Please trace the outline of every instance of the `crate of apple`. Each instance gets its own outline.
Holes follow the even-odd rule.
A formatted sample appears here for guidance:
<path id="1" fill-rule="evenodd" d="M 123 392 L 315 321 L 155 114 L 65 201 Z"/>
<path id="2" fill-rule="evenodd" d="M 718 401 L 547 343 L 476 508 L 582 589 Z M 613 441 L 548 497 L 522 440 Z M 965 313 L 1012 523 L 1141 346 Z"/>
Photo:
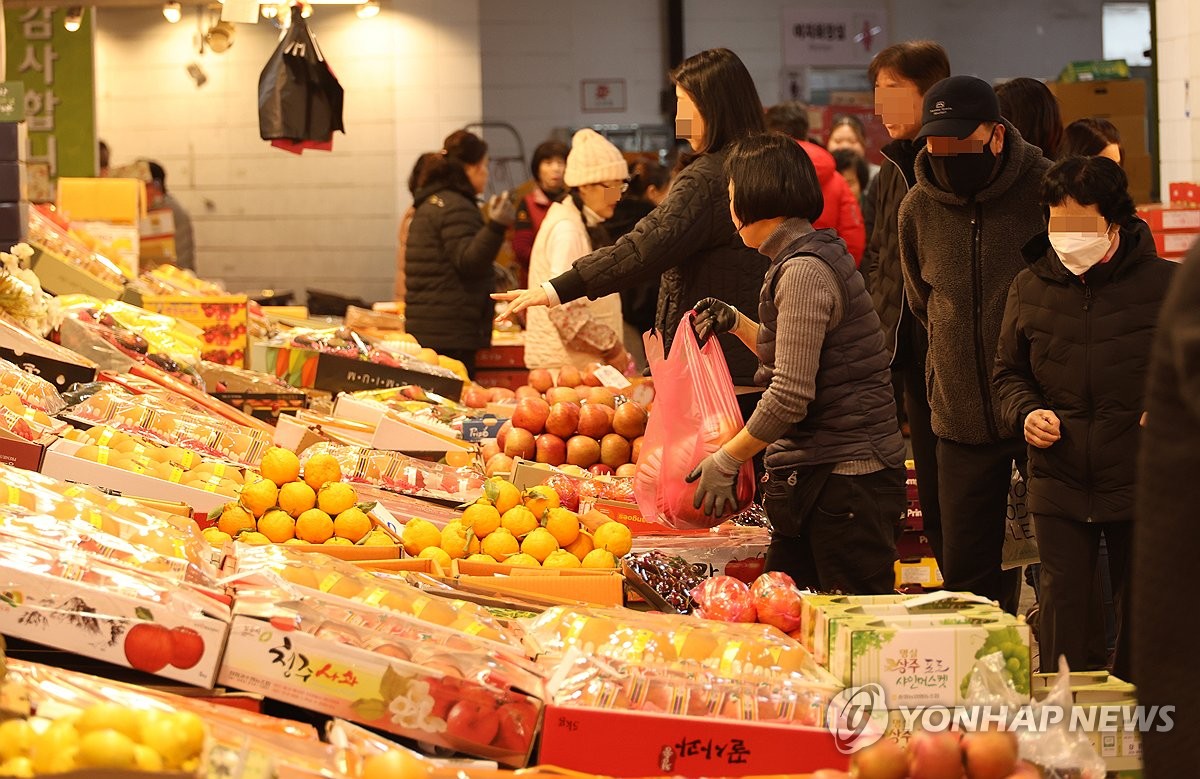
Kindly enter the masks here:
<path id="1" fill-rule="evenodd" d="M 482 453 L 489 476 L 511 469 L 513 459 L 519 458 L 555 466 L 570 465 L 585 469 L 594 474 L 631 476 L 635 473 L 648 417 L 647 410 L 637 401 L 617 402 L 617 396 L 607 387 L 582 385 L 578 387 L 549 386 L 543 396 L 535 387 L 519 388 L 512 418 L 501 427 L 494 444 L 485 444 Z"/>

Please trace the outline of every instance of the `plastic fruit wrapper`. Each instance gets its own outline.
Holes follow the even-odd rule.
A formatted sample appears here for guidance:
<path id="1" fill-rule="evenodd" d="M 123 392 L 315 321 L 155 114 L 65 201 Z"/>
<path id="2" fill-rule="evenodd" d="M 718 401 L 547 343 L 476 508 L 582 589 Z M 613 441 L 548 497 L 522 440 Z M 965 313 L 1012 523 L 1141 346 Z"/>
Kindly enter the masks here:
<path id="1" fill-rule="evenodd" d="M 67 405 L 53 384 L 29 372 L 6 360 L 0 359 L 0 395 L 16 395 L 24 406 L 51 416 L 59 414 Z"/>
<path id="2" fill-rule="evenodd" d="M 717 622 L 688 616 L 638 612 L 627 609 L 556 606 L 524 624 L 526 647 L 532 656 L 555 661 L 572 648 L 630 663 L 657 663 L 682 668 L 707 668 L 722 674 L 745 676 L 791 674 L 817 682 L 827 682 L 833 678 L 814 661 L 810 653 L 796 641 L 768 625 Z"/>
<path id="3" fill-rule="evenodd" d="M 296 348 L 415 371 L 448 378 L 459 378 L 454 371 L 421 360 L 403 350 L 389 348 L 379 342 L 373 342 L 350 328 L 343 327 L 320 330 L 297 328 L 279 334 L 266 343 L 269 347 L 286 348 Z"/>
<path id="4" fill-rule="evenodd" d="M 288 590 L 295 586 L 326 593 L 336 597 L 413 616 L 425 622 L 443 626 L 516 647 L 520 646 L 520 637 L 504 627 L 485 609 L 473 603 L 431 596 L 416 588 L 400 581 L 374 576 L 353 565 L 324 555 L 298 552 L 283 546 L 272 545 L 239 548 L 236 564 L 239 598 L 244 589 L 264 586 Z M 276 593 L 270 596 L 279 600 Z"/>
<path id="5" fill-rule="evenodd" d="M 416 385 L 406 385 L 382 389 L 359 391 L 347 394 L 357 400 L 377 403 L 392 410 L 410 412 L 415 412 L 431 408 L 437 419 L 448 424 L 456 418 L 473 414 L 474 410 L 458 402 Z"/>
<path id="6" fill-rule="evenodd" d="M 40 410 L 25 405 L 21 398 L 14 394 L 0 395 L 0 428 L 24 440 L 35 442 L 51 440 L 65 431 L 70 426 L 65 422 L 52 418 Z"/>
<path id="7" fill-rule="evenodd" d="M 224 419 L 202 415 L 153 397 L 136 395 L 110 384 L 89 385 L 68 395 L 68 399 L 80 399 L 65 412 L 68 417 L 96 425 L 106 424 L 129 433 L 135 433 L 165 446 L 179 446 L 215 459 L 247 465 L 257 463 L 271 443 L 270 437 L 260 430 L 243 427 Z"/>
<path id="8" fill-rule="evenodd" d="M 59 340 L 62 345 L 92 360 L 106 370 L 125 372 L 133 365 L 143 363 L 151 364 L 202 389 L 203 381 L 195 369 L 202 354 L 197 327 L 117 301 L 101 301 L 81 294 L 59 297 L 64 316 L 59 332 Z"/>
<path id="9" fill-rule="evenodd" d="M 758 622 L 772 625 L 789 634 L 800 628 L 803 603 L 800 592 L 793 579 L 784 572 L 775 571 L 766 573 L 757 578 L 749 590 Z"/>
<path id="10" fill-rule="evenodd" d="M 41 514 L 61 522 L 68 522 L 149 550 L 158 558 L 153 564 L 158 574 L 204 586 L 212 586 L 219 574 L 211 563 L 211 552 L 192 519 L 148 509 L 128 499 L 110 496 L 92 487 L 62 482 L 40 474 L 0 464 L 0 479 L 7 487 L 0 490 L 0 507 L 15 507 L 27 512 Z"/>
<path id="11" fill-rule="evenodd" d="M 655 712 L 668 714 L 812 726 L 821 726 L 829 701 L 842 689 L 837 685 L 781 676 L 769 679 L 718 674 L 706 669 L 684 671 L 668 665 L 629 663 L 572 650 L 555 667 L 548 682 L 552 701 L 559 705 Z"/>
<path id="12" fill-rule="evenodd" d="M 692 596 L 698 606 L 696 615 L 705 619 L 736 623 L 752 623 L 757 621 L 756 608 L 748 586 L 744 582 L 726 575 L 718 575 L 705 580 L 693 591 Z"/>
<path id="13" fill-rule="evenodd" d="M 37 249 L 41 249 L 82 269 L 92 276 L 112 286 L 120 287 L 125 284 L 126 278 L 118 266 L 112 261 L 94 252 L 55 219 L 52 206 L 34 205 L 29 210 L 29 220 L 28 243 Z"/>
<path id="14" fill-rule="evenodd" d="M 461 503 L 473 502 L 482 494 L 484 477 L 469 467 L 457 468 L 421 460 L 393 451 L 335 444 L 322 442 L 311 446 L 302 453 L 301 460 L 303 464 L 317 454 L 326 454 L 338 459 L 343 477 L 347 481 L 375 485 L 398 493 Z"/>
<path id="15" fill-rule="evenodd" d="M 280 608 L 295 616 L 296 628 L 330 640 L 339 641 L 406 660 L 420 662 L 448 653 L 486 653 L 529 675 L 540 675 L 540 668 L 511 644 L 480 637 L 458 629 L 436 625 L 412 616 L 330 596 L 301 593 L 294 599 L 281 603 Z M 369 631 L 367 642 L 363 644 L 362 631 Z"/>

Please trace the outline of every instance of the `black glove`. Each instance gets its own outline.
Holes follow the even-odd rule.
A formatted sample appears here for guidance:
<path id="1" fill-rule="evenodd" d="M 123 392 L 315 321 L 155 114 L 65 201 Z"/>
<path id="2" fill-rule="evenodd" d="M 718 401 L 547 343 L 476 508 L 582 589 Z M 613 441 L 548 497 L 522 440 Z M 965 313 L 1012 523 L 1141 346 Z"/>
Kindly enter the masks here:
<path id="1" fill-rule="evenodd" d="M 715 298 L 709 297 L 699 301 L 693 309 L 695 316 L 692 322 L 696 337 L 702 346 L 710 336 L 724 334 L 734 330 L 737 326 L 739 315 L 737 309 Z"/>
<path id="2" fill-rule="evenodd" d="M 724 449 L 719 449 L 716 453 L 704 459 L 684 480 L 689 483 L 698 482 L 694 500 L 694 508 L 702 509 L 707 516 L 720 517 L 737 510 L 738 505 L 736 483 L 739 471 L 742 464 L 726 453 Z"/>

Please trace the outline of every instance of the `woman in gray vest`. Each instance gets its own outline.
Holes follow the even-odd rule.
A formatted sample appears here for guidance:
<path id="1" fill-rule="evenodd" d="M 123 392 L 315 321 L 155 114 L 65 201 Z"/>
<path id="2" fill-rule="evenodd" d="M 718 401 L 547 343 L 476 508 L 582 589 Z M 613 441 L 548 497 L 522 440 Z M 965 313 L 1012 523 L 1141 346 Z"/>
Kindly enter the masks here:
<path id="1" fill-rule="evenodd" d="M 694 470 L 687 480 L 697 481 L 696 506 L 717 517 L 736 505 L 735 482 L 740 465 L 764 449 L 767 472 L 761 494 L 773 530 L 766 569 L 788 572 L 800 587 L 856 594 L 880 594 L 894 591 L 895 544 L 906 512 L 904 444 L 898 428 L 886 350 L 878 317 L 845 243 L 831 230 L 814 230 L 811 223 L 822 211 L 823 199 L 814 168 L 804 151 L 783 134 L 769 133 L 749 137 L 735 144 L 725 163 L 732 220 L 743 242 L 770 259 L 758 306 L 759 325 L 719 299 L 705 298 L 696 305 L 694 325 L 701 342 L 716 334 L 731 333 L 757 354 L 760 364 L 755 380 L 765 391 L 744 429 Z"/>

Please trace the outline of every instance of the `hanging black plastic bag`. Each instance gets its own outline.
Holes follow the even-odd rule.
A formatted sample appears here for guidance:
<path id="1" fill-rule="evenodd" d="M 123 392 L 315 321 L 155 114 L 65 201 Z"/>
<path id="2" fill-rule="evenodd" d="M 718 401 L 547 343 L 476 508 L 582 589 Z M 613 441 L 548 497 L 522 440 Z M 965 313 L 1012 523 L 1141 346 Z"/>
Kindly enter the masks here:
<path id="1" fill-rule="evenodd" d="M 344 91 L 331 70 L 298 7 L 291 13 L 291 24 L 260 75 L 259 91 L 260 136 L 265 140 L 280 141 L 283 148 L 293 145 L 328 148 L 334 131 L 344 131 L 342 114 Z"/>

